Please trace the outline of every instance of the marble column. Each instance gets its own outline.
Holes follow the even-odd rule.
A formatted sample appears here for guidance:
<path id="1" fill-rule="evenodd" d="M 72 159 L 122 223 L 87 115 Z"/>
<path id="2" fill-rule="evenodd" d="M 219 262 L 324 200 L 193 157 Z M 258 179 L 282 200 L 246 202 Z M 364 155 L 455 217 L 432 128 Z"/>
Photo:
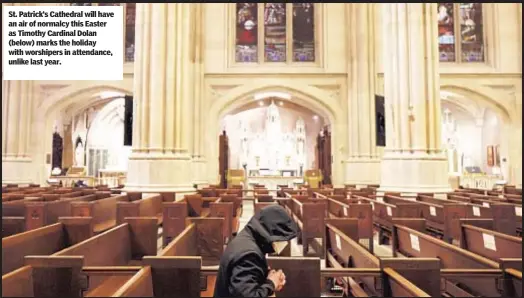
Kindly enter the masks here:
<path id="1" fill-rule="evenodd" d="M 349 11 L 349 41 L 350 47 L 348 63 L 350 88 L 348 96 L 348 159 L 346 163 L 346 184 L 355 184 L 359 187 L 380 183 L 380 161 L 376 145 L 375 98 L 376 80 L 375 57 L 375 31 L 373 18 L 376 5 L 368 3 L 352 3 L 345 5 Z"/>
<path id="2" fill-rule="evenodd" d="M 2 90 L 2 184 L 9 183 L 28 184 L 33 182 L 35 175 L 31 166 L 32 160 L 29 153 L 30 147 L 32 115 L 32 106 L 35 94 L 34 81 L 3 81 Z"/>
<path id="3" fill-rule="evenodd" d="M 190 146 L 192 142 L 191 121 L 192 114 L 191 40 L 191 3 L 148 4 L 136 3 L 136 50 L 134 68 L 134 85 L 133 136 L 132 153 L 129 159 L 127 181 L 125 189 L 129 191 L 155 192 L 160 191 L 181 191 L 192 190 Z"/>
<path id="4" fill-rule="evenodd" d="M 204 3 L 199 3 L 191 5 L 192 13 L 194 16 L 192 23 L 192 39 L 191 43 L 195 46 L 192 49 L 192 62 L 194 79 L 193 88 L 193 130 L 192 165 L 193 183 L 198 185 L 207 184 L 207 175 L 206 170 L 207 162 L 204 154 L 205 150 L 204 143 L 205 128 L 203 124 L 204 117 L 207 115 L 207 110 L 203 107 L 204 97 L 204 9 Z"/>
<path id="5" fill-rule="evenodd" d="M 399 192 L 408 194 L 419 193 L 443 193 L 451 191 L 448 176 L 447 158 L 441 144 L 441 105 L 439 93 L 439 57 L 437 41 L 437 3 L 395 3 L 393 4 L 383 4 L 383 20 L 385 84 L 386 144 L 381 166 L 381 183 L 379 191 Z"/>

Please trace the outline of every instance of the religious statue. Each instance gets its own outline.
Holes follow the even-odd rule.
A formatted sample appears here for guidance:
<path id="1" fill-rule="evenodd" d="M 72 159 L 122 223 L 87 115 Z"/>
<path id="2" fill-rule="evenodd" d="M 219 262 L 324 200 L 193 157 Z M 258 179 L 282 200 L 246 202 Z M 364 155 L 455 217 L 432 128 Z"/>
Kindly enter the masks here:
<path id="1" fill-rule="evenodd" d="M 248 123 L 240 123 L 241 135 L 240 133 L 241 155 L 238 160 L 240 165 L 246 164 L 246 171 L 263 169 L 267 170 L 274 175 L 280 175 L 280 171 L 286 170 L 298 173 L 300 169 L 299 164 L 304 165 L 306 161 L 305 150 L 305 140 L 306 136 L 304 120 L 300 118 L 296 121 L 294 130 L 287 132 L 282 131 L 280 111 L 273 101 L 266 109 L 266 117 L 263 133 L 258 132 L 254 135 L 250 132 Z"/>
<path id="2" fill-rule="evenodd" d="M 79 167 L 83 167 L 85 165 L 84 160 L 84 145 L 81 137 L 79 136 L 78 136 L 75 141 L 75 166 Z"/>

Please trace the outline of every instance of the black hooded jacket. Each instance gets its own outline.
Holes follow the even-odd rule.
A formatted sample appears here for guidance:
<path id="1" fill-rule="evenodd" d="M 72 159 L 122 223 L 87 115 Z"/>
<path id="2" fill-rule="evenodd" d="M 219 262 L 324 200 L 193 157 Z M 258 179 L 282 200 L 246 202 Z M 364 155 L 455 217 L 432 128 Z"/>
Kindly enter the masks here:
<path id="1" fill-rule="evenodd" d="M 272 205 L 264 208 L 248 222 L 244 229 L 229 243 L 221 259 L 218 272 L 215 286 L 214 297 L 267 297 L 272 295 L 274 291 L 274 284 L 266 278 L 269 272 L 265 255 L 274 252 L 271 243 L 277 241 L 287 241 L 297 237 L 297 227 L 283 207 L 276 205 Z"/>

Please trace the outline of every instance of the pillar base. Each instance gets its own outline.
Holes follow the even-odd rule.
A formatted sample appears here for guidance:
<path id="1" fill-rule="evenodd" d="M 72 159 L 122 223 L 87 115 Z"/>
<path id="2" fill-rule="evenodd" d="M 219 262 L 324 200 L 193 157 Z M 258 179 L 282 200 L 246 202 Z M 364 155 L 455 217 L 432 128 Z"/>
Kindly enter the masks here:
<path id="1" fill-rule="evenodd" d="M 35 176 L 35 174 L 32 168 L 32 160 L 27 157 L 2 157 L 2 184 L 12 183 L 13 184 L 28 184 L 32 183 Z"/>
<path id="2" fill-rule="evenodd" d="M 366 158 L 353 158 L 347 160 L 345 167 L 346 175 L 345 184 L 353 184 L 357 186 L 357 188 L 366 187 L 369 185 L 374 185 L 379 184 L 380 180 L 380 174 L 381 170 L 380 166 L 381 162 L 380 159 Z"/>
<path id="3" fill-rule="evenodd" d="M 380 187 L 377 192 L 423 193 L 447 193 L 453 191 L 449 183 L 448 176 L 448 165 L 446 157 L 441 155 L 400 153 L 385 153 L 382 160 L 381 167 L 381 180 Z"/>
<path id="4" fill-rule="evenodd" d="M 191 158 L 187 155 L 159 154 L 133 154 L 129 159 L 127 178 L 124 191 L 155 192 L 180 192 L 195 191 L 191 178 Z"/>
<path id="5" fill-rule="evenodd" d="M 198 185 L 205 185 L 209 184 L 207 177 L 206 168 L 207 164 L 207 160 L 201 157 L 194 157 L 191 164 L 192 170 L 192 183 Z"/>

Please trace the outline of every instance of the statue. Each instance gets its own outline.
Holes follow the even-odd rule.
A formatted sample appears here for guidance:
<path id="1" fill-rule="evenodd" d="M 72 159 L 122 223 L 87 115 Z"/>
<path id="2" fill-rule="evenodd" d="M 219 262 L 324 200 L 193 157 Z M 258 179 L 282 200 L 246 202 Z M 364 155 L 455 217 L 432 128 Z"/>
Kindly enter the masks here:
<path id="1" fill-rule="evenodd" d="M 239 165 L 247 164 L 247 170 L 248 174 L 252 170 L 266 169 L 273 173 L 272 175 L 278 175 L 281 170 L 289 170 L 294 171 L 295 175 L 300 171 L 299 164 L 306 165 L 305 154 L 306 134 L 304 120 L 300 118 L 296 121 L 295 126 L 291 131 L 285 133 L 282 129 L 282 122 L 279 109 L 275 103 L 273 102 L 266 108 L 264 131 L 251 133 L 249 129 L 249 123 L 240 123 L 240 141 L 242 156 L 239 161 Z"/>
<path id="2" fill-rule="evenodd" d="M 85 165 L 84 160 L 84 154 L 85 150 L 84 149 L 84 145 L 82 140 L 80 136 L 78 136 L 75 141 L 75 166 L 79 167 L 83 167 Z"/>

